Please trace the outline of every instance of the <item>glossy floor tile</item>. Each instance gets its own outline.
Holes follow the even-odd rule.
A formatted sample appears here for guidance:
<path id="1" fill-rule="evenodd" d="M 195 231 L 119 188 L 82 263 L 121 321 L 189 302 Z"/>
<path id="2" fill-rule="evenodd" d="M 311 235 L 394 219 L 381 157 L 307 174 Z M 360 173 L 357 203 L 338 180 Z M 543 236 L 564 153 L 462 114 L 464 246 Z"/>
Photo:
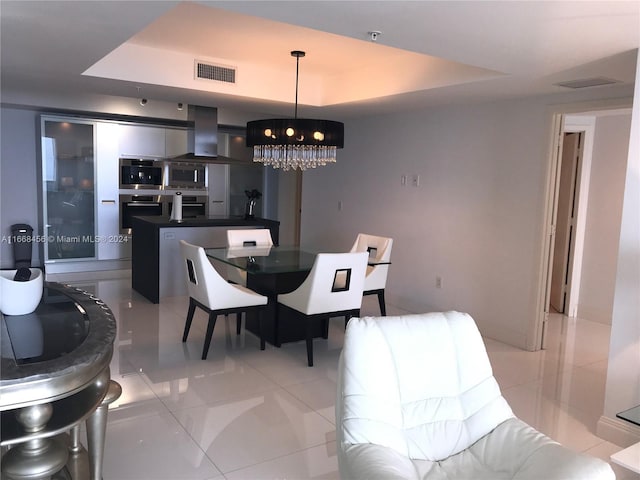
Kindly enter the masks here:
<path id="1" fill-rule="evenodd" d="M 344 338 L 343 319 L 331 320 L 329 339 L 314 342 L 314 368 L 307 367 L 305 343 L 285 344 L 280 349 L 269 346 L 260 352 L 258 339 L 250 333 L 235 334 L 235 317 L 218 319 L 208 358 L 201 360 L 207 316 L 198 311 L 186 344 L 181 342 L 188 300 L 185 296 L 165 299 L 155 306 L 130 289 L 130 274 L 125 272 L 96 279 L 90 272 L 78 278 L 60 278 L 94 293 L 108 304 L 118 320 L 118 333 L 111 368 L 112 377 L 123 386 L 123 395 L 109 410 L 104 471 L 104 480 L 136 480 L 291 479 L 338 479 L 334 411 L 338 359 Z M 546 351 L 528 352 L 485 338 L 495 375 L 515 414 L 551 437 L 577 451 L 583 451 L 607 460 L 619 447 L 596 437 L 596 424 L 602 411 L 610 329 L 604 325 L 557 315 L 552 318 Z M 379 315 L 375 297 L 364 297 L 362 315 Z M 639 476 L 614 465 L 619 480 L 640 480 Z M 408 313 L 400 308 L 388 305 L 389 315 Z"/>

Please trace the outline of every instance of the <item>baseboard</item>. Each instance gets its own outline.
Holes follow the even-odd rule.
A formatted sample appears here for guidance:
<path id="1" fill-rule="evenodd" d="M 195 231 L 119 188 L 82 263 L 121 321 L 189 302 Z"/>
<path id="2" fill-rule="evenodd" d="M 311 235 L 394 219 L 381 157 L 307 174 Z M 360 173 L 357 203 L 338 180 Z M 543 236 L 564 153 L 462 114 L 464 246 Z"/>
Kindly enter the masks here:
<path id="1" fill-rule="evenodd" d="M 621 447 L 625 448 L 640 441 L 640 426 L 636 426 L 628 422 L 621 419 L 601 416 L 597 424 L 596 433 L 598 437 L 615 444 Z"/>

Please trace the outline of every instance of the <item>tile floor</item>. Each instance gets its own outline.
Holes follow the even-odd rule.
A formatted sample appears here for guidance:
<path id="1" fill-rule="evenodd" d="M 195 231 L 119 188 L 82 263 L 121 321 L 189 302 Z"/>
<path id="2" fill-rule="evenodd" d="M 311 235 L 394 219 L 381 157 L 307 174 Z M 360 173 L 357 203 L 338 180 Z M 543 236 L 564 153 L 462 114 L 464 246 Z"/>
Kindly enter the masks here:
<path id="1" fill-rule="evenodd" d="M 187 305 L 187 297 L 169 298 L 155 306 L 130 289 L 130 277 L 126 273 L 93 281 L 97 274 L 84 274 L 85 278 L 62 276 L 49 278 L 76 285 L 99 296 L 109 305 L 118 320 L 118 333 L 111 369 L 112 377 L 123 386 L 123 394 L 109 411 L 104 471 L 104 480 L 189 480 L 285 478 L 290 479 L 337 479 L 334 402 L 338 358 L 343 341 L 343 320 L 332 319 L 329 340 L 315 342 L 315 367 L 307 368 L 304 342 L 259 350 L 259 341 L 250 333 L 235 335 L 235 320 L 219 318 L 207 361 L 200 360 L 206 318 L 202 312 L 197 312 L 187 344 L 180 342 Z M 485 341 L 495 373 L 504 395 L 517 416 L 568 447 L 606 459 L 620 448 L 595 436 L 596 423 L 602 411 L 609 336 L 608 326 L 558 315 L 553 320 L 548 350 L 530 353 L 489 339 Z M 364 297 L 362 314 L 378 315 L 375 297 Z M 614 465 L 619 480 L 636 480 L 640 477 Z M 407 313 L 389 304 L 388 314 Z"/>

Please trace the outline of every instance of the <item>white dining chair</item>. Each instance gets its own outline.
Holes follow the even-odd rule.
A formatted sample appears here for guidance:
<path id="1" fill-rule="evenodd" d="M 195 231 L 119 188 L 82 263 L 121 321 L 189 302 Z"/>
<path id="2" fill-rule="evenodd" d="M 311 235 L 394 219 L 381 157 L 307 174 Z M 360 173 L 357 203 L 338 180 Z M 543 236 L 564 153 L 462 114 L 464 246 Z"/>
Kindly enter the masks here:
<path id="1" fill-rule="evenodd" d="M 189 306 L 182 341 L 186 342 L 192 322 L 196 307 L 200 308 L 209 314 L 204 346 L 201 359 L 206 360 L 216 321 L 218 315 L 233 313 L 237 314 L 237 333 L 240 332 L 242 313 L 261 308 L 267 304 L 268 298 L 242 286 L 229 283 L 218 273 L 207 258 L 203 248 L 180 239 L 180 247 L 185 266 L 187 288 L 189 295 Z M 261 344 L 261 350 L 265 347 L 263 336 L 260 332 Z M 262 319 L 259 313 L 259 330 L 262 331 Z"/>
<path id="2" fill-rule="evenodd" d="M 273 246 L 273 242 L 269 228 L 263 228 L 261 229 L 231 229 L 227 230 L 227 243 L 229 247 L 248 246 Z"/>
<path id="3" fill-rule="evenodd" d="M 273 242 L 270 230 L 266 228 L 261 229 L 231 229 L 227 230 L 227 246 L 230 248 L 251 246 L 252 247 L 269 247 L 273 246 Z M 233 283 L 246 286 L 246 271 L 229 265 L 227 268 L 227 280 Z"/>
<path id="4" fill-rule="evenodd" d="M 289 293 L 278 295 L 275 345 L 279 347 L 278 330 L 278 320 L 284 309 L 288 309 L 298 314 L 306 322 L 305 329 L 308 365 L 313 367 L 313 327 L 320 322 L 323 330 L 323 338 L 328 338 L 329 318 L 344 315 L 346 323 L 352 316 L 358 316 L 360 313 L 368 255 L 364 251 L 354 253 L 322 253 L 317 255 L 309 275 L 297 289 Z"/>
<path id="5" fill-rule="evenodd" d="M 380 263 L 376 265 L 368 265 L 365 278 L 364 295 L 377 294 L 381 315 L 386 317 L 386 307 L 384 293 L 385 292 L 393 239 L 390 238 L 359 233 L 353 246 L 350 252 L 368 252 L 371 263 Z"/>

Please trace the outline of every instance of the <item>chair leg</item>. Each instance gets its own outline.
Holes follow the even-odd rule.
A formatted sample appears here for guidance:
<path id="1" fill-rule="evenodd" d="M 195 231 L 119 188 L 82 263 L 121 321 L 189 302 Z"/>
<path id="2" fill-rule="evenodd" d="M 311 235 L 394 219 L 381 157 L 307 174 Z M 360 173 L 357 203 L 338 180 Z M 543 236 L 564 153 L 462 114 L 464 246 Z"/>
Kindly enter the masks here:
<path id="1" fill-rule="evenodd" d="M 308 317 L 306 320 L 306 345 L 308 362 L 308 366 L 311 367 L 313 366 L 313 342 L 311 325 L 311 321 Z"/>
<path id="2" fill-rule="evenodd" d="M 279 302 L 276 306 L 276 313 L 274 325 L 274 345 L 280 349 L 281 345 L 279 335 L 279 317 L 281 313 L 281 308 Z"/>
<path id="3" fill-rule="evenodd" d="M 239 312 L 236 315 L 236 334 L 239 335 L 240 335 L 241 330 L 242 314 L 243 313 Z"/>
<path id="4" fill-rule="evenodd" d="M 202 360 L 206 360 L 211 341 L 217 317 L 217 316 L 214 312 L 210 312 L 209 317 L 204 346 L 202 356 Z"/>
<path id="5" fill-rule="evenodd" d="M 261 309 L 259 309 L 257 315 L 258 313 L 258 326 L 260 341 L 260 350 L 265 350 L 266 343 L 265 340 L 264 335 L 263 314 Z"/>
<path id="6" fill-rule="evenodd" d="M 325 319 L 323 319 L 323 339 L 328 339 L 329 326 L 330 318 L 328 317 Z"/>
<path id="7" fill-rule="evenodd" d="M 196 306 L 192 298 L 190 298 L 189 303 L 187 318 L 186 319 L 182 342 L 186 342 L 193 318 Z"/>
<path id="8" fill-rule="evenodd" d="M 382 289 L 378 291 L 378 300 L 380 308 L 381 314 L 381 316 L 386 316 L 386 308 L 384 294 L 384 289 Z"/>

